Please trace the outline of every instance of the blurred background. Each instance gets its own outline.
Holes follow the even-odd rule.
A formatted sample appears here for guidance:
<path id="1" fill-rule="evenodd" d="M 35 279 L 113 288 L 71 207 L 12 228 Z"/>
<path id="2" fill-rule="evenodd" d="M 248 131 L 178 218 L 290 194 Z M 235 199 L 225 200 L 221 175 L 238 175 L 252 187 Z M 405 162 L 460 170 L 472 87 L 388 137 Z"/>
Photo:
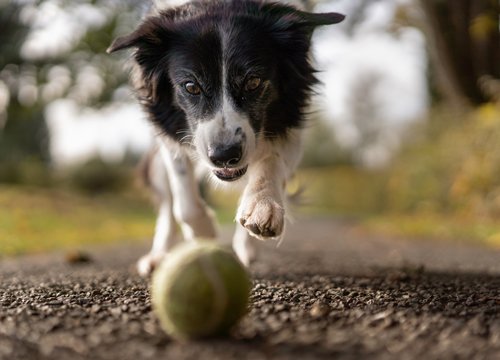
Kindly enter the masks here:
<path id="1" fill-rule="evenodd" d="M 348 15 L 344 23 L 315 32 L 313 54 L 322 82 L 313 101 L 304 160 L 292 188 L 304 185 L 303 205 L 295 211 L 311 216 L 356 219 L 362 231 L 372 231 L 418 239 L 448 239 L 500 246 L 500 37 L 498 0 L 321 0 L 304 2 L 308 10 L 318 12 L 335 11 Z M 147 238 L 153 235 L 155 212 L 146 190 L 136 182 L 135 169 L 141 156 L 150 146 L 153 132 L 135 101 L 127 84 L 127 54 L 110 56 L 104 52 L 114 37 L 132 31 L 146 10 L 145 1 L 137 0 L 10 0 L 0 0 L 0 256 Z M 207 200 L 224 224 L 233 221 L 237 195 L 230 196 L 207 190 Z"/>

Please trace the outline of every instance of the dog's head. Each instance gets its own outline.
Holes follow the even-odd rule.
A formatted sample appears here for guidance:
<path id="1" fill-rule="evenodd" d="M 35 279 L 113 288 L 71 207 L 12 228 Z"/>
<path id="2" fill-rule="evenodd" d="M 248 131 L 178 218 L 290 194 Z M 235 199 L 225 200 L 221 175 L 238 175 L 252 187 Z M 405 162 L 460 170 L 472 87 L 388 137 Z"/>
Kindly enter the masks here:
<path id="1" fill-rule="evenodd" d="M 199 156 L 218 178 L 225 181 L 233 181 L 243 176 L 261 139 L 285 137 L 289 129 L 300 127 L 310 91 L 316 80 L 308 55 L 311 35 L 316 26 L 339 23 L 345 16 L 335 13 L 317 14 L 307 13 L 282 4 L 251 1 L 199 1 L 165 11 L 145 19 L 138 29 L 129 35 L 116 39 L 107 51 L 111 52 L 130 47 L 136 48 L 134 58 L 139 70 L 138 94 L 152 121 L 167 135 L 194 146 Z"/>

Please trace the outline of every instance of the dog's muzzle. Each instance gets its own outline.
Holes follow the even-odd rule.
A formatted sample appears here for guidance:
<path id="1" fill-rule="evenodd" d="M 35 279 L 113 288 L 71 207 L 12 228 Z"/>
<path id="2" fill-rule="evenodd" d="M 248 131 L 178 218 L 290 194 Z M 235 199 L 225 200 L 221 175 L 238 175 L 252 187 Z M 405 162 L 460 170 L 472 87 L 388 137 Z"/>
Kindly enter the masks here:
<path id="1" fill-rule="evenodd" d="M 242 168 L 236 169 L 232 168 L 228 168 L 214 169 L 213 172 L 215 176 L 221 180 L 231 182 L 229 181 L 234 181 L 240 178 L 247 172 L 248 166 L 248 165 Z"/>
<path id="2" fill-rule="evenodd" d="M 217 168 L 213 170 L 214 175 L 218 177 L 220 180 L 227 181 L 234 181 L 240 178 L 246 173 L 248 166 L 238 167 L 243 155 L 241 143 L 236 143 L 228 145 L 219 145 L 208 148 L 208 156 L 213 165 Z"/>

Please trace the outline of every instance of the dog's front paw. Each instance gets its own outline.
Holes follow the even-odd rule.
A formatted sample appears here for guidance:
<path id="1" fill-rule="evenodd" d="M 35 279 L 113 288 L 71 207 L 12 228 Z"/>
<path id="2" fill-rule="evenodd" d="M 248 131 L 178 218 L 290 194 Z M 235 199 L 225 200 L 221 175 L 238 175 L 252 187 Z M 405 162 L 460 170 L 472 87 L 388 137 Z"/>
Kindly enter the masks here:
<path id="1" fill-rule="evenodd" d="M 160 263 L 164 258 L 166 254 L 164 253 L 160 253 L 150 252 L 139 259 L 137 263 L 137 270 L 139 274 L 143 277 L 148 277 Z"/>
<path id="2" fill-rule="evenodd" d="M 271 238 L 277 238 L 282 234 L 284 226 L 284 210 L 283 206 L 276 202 L 272 196 L 261 194 L 257 194 L 255 195 L 244 198 L 238 210 L 237 219 L 243 227 L 244 226 L 250 234 L 259 239 L 263 240 Z"/>

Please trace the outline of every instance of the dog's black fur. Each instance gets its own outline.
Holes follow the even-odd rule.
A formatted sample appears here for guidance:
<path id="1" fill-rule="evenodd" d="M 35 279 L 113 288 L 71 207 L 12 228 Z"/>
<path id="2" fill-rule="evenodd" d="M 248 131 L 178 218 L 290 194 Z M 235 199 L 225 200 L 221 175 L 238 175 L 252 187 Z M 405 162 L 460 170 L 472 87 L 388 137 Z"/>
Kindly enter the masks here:
<path id="1" fill-rule="evenodd" d="M 340 22 L 344 16 L 335 13 L 325 14 L 304 13 L 284 4 L 255 1 L 226 1 L 216 0 L 194 2 L 148 17 L 132 34 L 117 39 L 109 48 L 109 52 L 135 46 L 134 59 L 139 67 L 141 82 L 138 88 L 138 95 L 150 118 L 165 134 L 179 141 L 191 132 L 196 122 L 203 120 L 219 107 L 223 57 L 229 60 L 227 74 L 231 77 L 229 93 L 238 110 L 247 113 L 255 133 L 261 133 L 267 138 L 285 137 L 289 129 L 300 127 L 304 121 L 303 113 L 313 85 L 317 82 L 308 55 L 312 31 L 317 26 Z M 201 95 L 193 96 L 182 86 L 190 81 L 195 81 L 201 88 Z M 263 80 L 259 87 L 252 91 L 245 91 L 245 82 L 253 76 Z M 223 54 L 222 41 L 226 50 Z"/>
<path id="2" fill-rule="evenodd" d="M 197 189 L 193 165 L 203 165 L 206 170 L 211 170 L 212 179 L 225 183 L 240 180 L 245 183 L 236 217 L 238 224 L 233 243 L 234 250 L 244 264 L 248 265 L 255 254 L 249 235 L 263 240 L 281 238 L 285 225 L 286 183 L 295 170 L 301 155 L 301 142 L 300 129 L 304 121 L 304 112 L 313 86 L 317 81 L 309 56 L 312 32 L 316 26 L 338 23 L 345 17 L 337 13 L 315 14 L 304 12 L 283 4 L 249 0 L 211 0 L 193 2 L 149 16 L 132 34 L 117 39 L 109 48 L 109 52 L 131 47 L 135 48 L 133 80 L 138 96 L 150 119 L 161 130 L 157 137 L 158 150 L 150 159 L 149 173 L 160 203 L 157 225 L 152 250 L 138 261 L 138 271 L 148 275 L 166 253 L 176 237 L 176 223 L 180 224 L 184 239 L 190 241 L 199 238 L 216 238 L 216 231 L 213 220 Z"/>

